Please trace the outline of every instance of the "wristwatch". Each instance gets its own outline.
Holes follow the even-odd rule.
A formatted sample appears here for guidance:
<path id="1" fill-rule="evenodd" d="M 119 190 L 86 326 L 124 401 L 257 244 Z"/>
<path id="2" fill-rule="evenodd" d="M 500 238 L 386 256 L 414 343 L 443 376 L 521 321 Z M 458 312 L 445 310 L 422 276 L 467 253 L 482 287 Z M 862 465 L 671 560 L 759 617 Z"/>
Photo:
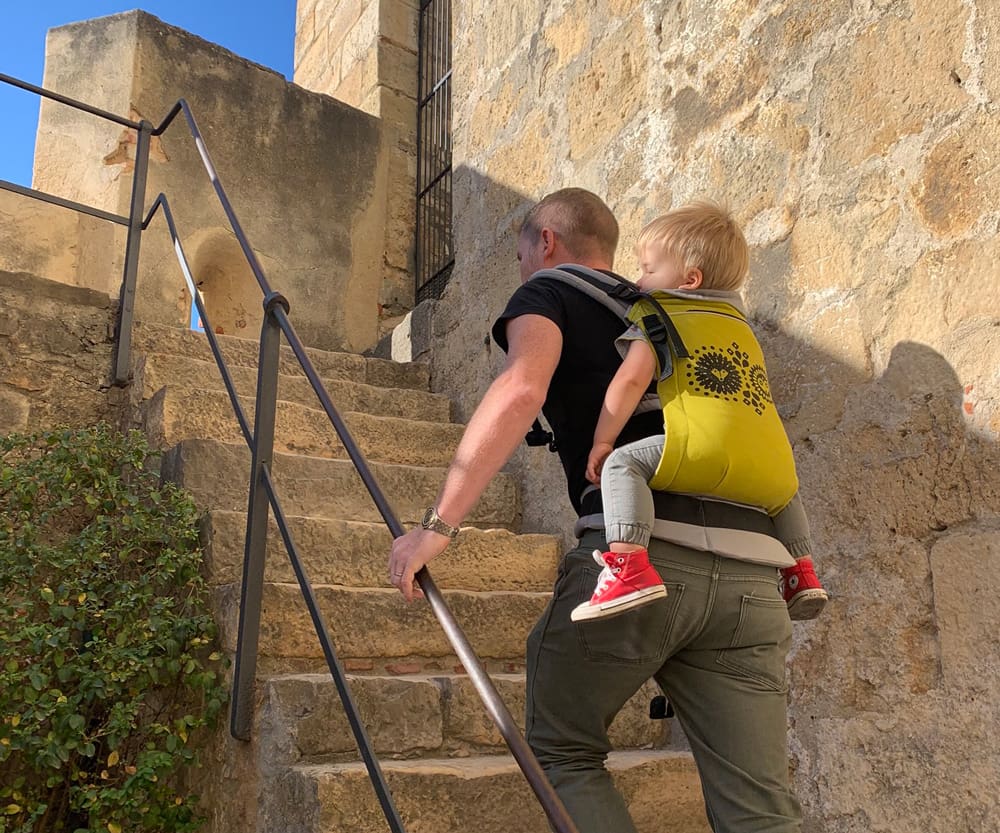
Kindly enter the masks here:
<path id="1" fill-rule="evenodd" d="M 429 507 L 422 518 L 421 525 L 423 529 L 432 531 L 453 538 L 457 536 L 459 532 L 459 528 L 450 525 L 440 518 L 435 507 Z"/>

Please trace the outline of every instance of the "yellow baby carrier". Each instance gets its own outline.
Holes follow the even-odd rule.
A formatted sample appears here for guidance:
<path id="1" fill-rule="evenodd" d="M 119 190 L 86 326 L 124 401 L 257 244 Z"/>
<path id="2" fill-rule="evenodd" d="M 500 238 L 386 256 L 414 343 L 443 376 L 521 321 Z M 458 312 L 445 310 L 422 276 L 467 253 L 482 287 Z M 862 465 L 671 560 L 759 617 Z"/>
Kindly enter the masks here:
<path id="1" fill-rule="evenodd" d="M 654 291 L 651 298 L 639 300 L 630 310 L 627 320 L 638 325 L 652 345 L 649 329 L 661 326 L 661 319 L 653 304 L 657 302 L 676 330 L 681 348 L 669 337 L 671 365 L 667 366 L 662 351 L 657 351 L 657 391 L 663 408 L 666 437 L 662 458 L 649 486 L 655 490 L 713 497 L 764 508 L 772 516 L 785 507 L 798 490 L 792 449 L 770 394 L 762 350 L 744 316 L 736 307 L 725 301 L 670 292 Z"/>
<path id="2" fill-rule="evenodd" d="M 634 284 L 576 265 L 547 270 L 539 274 L 569 283 L 610 308 L 628 322 L 637 325 L 657 357 L 657 392 L 663 409 L 666 438 L 662 459 L 649 485 L 653 490 L 709 497 L 763 508 L 773 517 L 796 495 L 798 486 L 791 446 L 771 398 L 761 347 L 741 311 L 727 301 L 683 292 L 642 292 Z"/>

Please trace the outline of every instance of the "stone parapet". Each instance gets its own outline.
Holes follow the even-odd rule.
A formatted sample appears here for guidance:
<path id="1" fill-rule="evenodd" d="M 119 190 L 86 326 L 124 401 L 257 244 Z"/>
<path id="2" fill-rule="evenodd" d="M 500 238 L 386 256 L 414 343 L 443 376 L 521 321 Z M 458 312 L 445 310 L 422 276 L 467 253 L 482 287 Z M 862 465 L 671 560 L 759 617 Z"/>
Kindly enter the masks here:
<path id="1" fill-rule="evenodd" d="M 386 247 L 388 145 L 380 122 L 364 112 L 287 82 L 280 75 L 139 11 L 55 28 L 48 36 L 45 78 L 46 87 L 126 117 L 158 123 L 182 96 L 189 102 L 216 169 L 266 276 L 290 300 L 300 335 L 306 344 L 332 349 L 364 350 L 379 338 L 383 253 Z M 262 316 L 261 293 L 217 199 L 182 117 L 161 136 L 153 138 L 146 205 L 161 191 L 168 195 L 194 275 L 215 330 L 229 334 L 257 333 Z M 46 100 L 41 107 L 34 175 L 35 187 L 119 214 L 127 214 L 135 159 L 135 132 Z M 162 219 L 157 219 L 143 236 L 136 310 L 144 321 L 184 325 L 189 321 L 191 300 Z M 103 225 L 98 230 L 79 229 L 80 252 L 100 247 L 105 260 L 101 271 L 77 268 L 75 275 L 54 277 L 91 286 L 114 296 L 119 290 L 125 230 Z"/>
<path id="2" fill-rule="evenodd" d="M 25 273 L 0 271 L 0 434 L 46 430 L 57 426 L 86 427 L 102 421 L 118 422 L 119 393 L 109 389 L 112 358 L 115 306 L 106 294 L 39 278 Z"/>

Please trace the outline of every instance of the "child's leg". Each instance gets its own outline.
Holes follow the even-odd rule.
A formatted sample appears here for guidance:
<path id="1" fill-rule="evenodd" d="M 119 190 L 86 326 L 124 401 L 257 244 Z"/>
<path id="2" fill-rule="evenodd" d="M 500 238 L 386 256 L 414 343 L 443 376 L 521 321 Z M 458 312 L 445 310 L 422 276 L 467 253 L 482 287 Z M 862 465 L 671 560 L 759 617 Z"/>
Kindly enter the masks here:
<path id="1" fill-rule="evenodd" d="M 616 450 L 607 459 L 602 470 L 602 501 L 610 553 L 594 552 L 594 558 L 603 568 L 590 601 L 578 605 L 570 614 L 573 621 L 603 618 L 618 614 L 666 596 L 666 589 L 657 571 L 649 564 L 647 548 L 654 519 L 654 510 L 651 492 L 648 485 L 661 459 L 664 436 L 645 439 Z"/>
<path id="2" fill-rule="evenodd" d="M 615 450 L 606 460 L 601 473 L 601 488 L 607 540 L 611 552 L 626 552 L 647 548 L 654 519 L 654 508 L 652 494 L 648 484 L 660 462 L 665 440 L 665 435 L 658 435 L 635 442 Z"/>
<path id="3" fill-rule="evenodd" d="M 826 605 L 828 597 L 815 572 L 811 551 L 812 547 L 809 524 L 800 496 L 796 494 L 790 503 L 772 519 L 779 539 L 796 561 L 795 566 L 781 569 L 781 590 L 788 607 L 789 615 L 792 620 L 808 620 L 817 617 Z"/>

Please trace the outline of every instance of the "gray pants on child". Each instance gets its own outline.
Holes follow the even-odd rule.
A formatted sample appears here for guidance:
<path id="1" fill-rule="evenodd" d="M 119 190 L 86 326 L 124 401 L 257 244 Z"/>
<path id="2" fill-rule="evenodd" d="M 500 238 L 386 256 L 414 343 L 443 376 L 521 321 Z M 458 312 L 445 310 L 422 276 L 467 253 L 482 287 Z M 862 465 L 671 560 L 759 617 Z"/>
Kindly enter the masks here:
<path id="1" fill-rule="evenodd" d="M 662 456 L 666 435 L 656 435 L 632 443 L 617 449 L 610 454 L 604 464 L 601 475 L 601 485 L 607 540 L 611 542 L 627 543 L 648 547 L 655 516 L 653 498 L 648 483 L 655 473 Z"/>

